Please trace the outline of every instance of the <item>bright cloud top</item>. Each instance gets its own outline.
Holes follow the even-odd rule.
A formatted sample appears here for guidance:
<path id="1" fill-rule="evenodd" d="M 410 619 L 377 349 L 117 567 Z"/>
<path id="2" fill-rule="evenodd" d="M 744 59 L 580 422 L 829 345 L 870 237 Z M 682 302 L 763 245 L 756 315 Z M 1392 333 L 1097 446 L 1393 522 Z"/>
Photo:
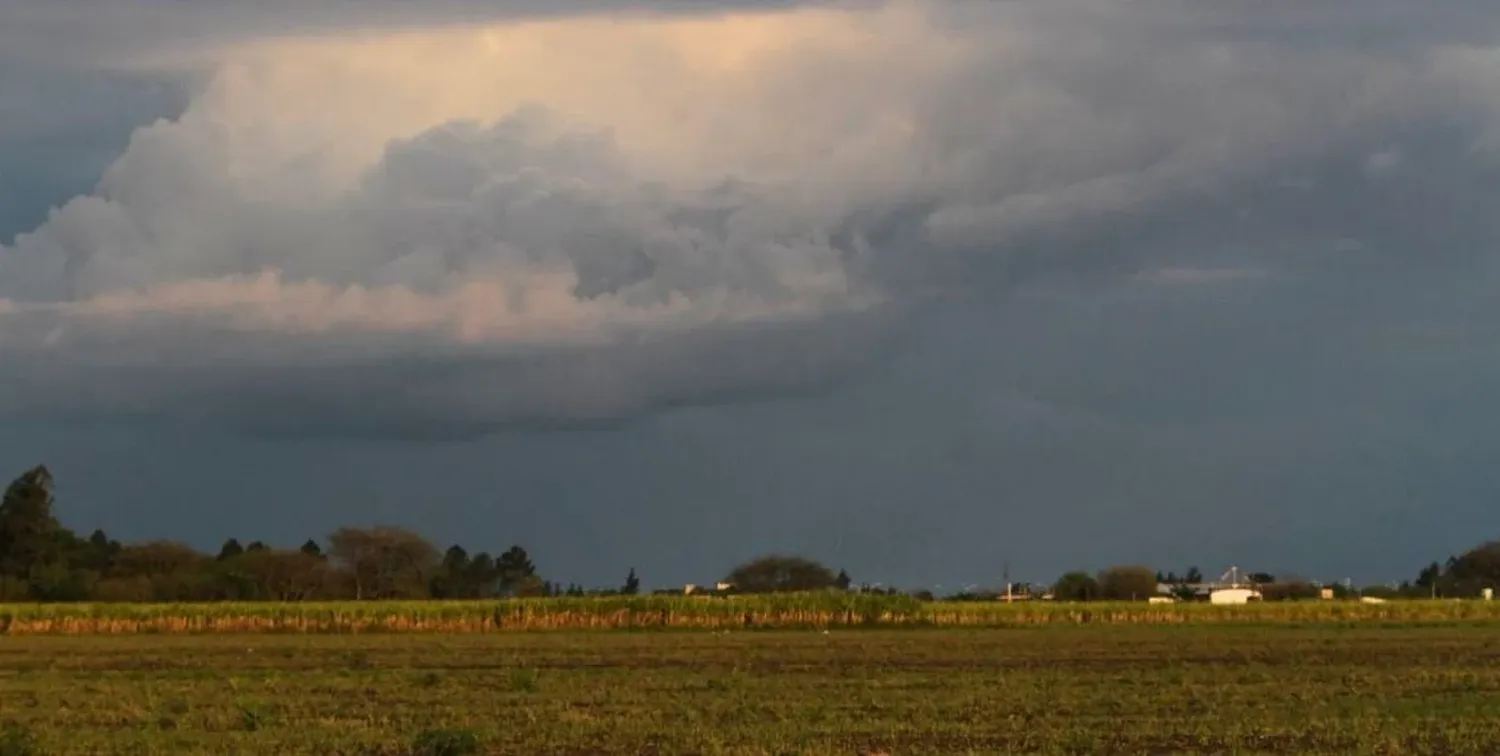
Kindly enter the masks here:
<path id="1" fill-rule="evenodd" d="M 1150 212 L 1166 203 L 1198 199 L 1321 148 L 1362 124 L 1421 108 L 1418 83 L 1438 77 L 1465 91 L 1480 89 L 1486 56 L 1446 57 L 1447 68 L 1350 52 L 1300 53 L 1202 39 L 1147 22 L 1096 32 L 1097 18 L 1020 6 L 894 2 L 707 17 L 604 16 L 251 41 L 209 54 L 210 78 L 183 115 L 139 130 L 91 196 L 76 198 L 0 254 L 0 383 L 16 406 L 90 407 L 183 417 L 263 416 L 270 400 L 331 422 L 361 413 L 356 397 L 415 422 L 491 423 L 620 417 L 654 405 L 816 384 L 866 356 L 887 312 L 927 285 L 950 286 L 980 261 L 1041 233 Z M 141 67 L 202 65 L 202 50 L 139 60 Z"/>

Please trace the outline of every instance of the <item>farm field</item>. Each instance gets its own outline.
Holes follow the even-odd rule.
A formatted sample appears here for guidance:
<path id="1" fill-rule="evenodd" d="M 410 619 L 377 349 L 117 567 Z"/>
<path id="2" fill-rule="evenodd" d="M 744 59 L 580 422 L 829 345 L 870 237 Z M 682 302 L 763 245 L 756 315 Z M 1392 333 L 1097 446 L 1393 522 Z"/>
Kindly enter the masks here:
<path id="1" fill-rule="evenodd" d="M 0 720 L 11 723 L 13 744 L 33 735 L 32 754 L 162 753 L 411 754 L 426 730 L 464 731 L 476 738 L 481 754 L 840 754 L 1241 752 L 1302 753 L 1493 753 L 1500 743 L 1500 625 L 1427 625 L 1129 625 L 994 629 L 881 629 L 816 631 L 289 634 L 188 634 L 0 637 Z"/>

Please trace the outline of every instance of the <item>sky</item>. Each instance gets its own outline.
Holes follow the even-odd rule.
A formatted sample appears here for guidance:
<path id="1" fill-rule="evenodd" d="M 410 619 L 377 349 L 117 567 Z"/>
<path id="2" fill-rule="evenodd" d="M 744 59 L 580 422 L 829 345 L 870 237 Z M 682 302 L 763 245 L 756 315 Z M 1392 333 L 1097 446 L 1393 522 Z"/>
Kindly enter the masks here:
<path id="1" fill-rule="evenodd" d="M 711 581 L 758 553 L 800 553 L 848 570 L 858 582 L 948 589 L 1130 563 L 1216 574 L 1229 568 L 1371 583 L 1412 577 L 1422 565 L 1497 536 L 1500 296 L 1500 17 L 1477 0 L 1262 3 L 1091 0 L 610 3 L 334 1 L 170 4 L 140 0 L 19 0 L 0 7 L 0 419 L 0 467 L 50 466 L 64 524 L 128 539 L 172 538 L 210 549 L 229 536 L 293 545 L 342 525 L 398 524 L 477 552 L 523 544 L 549 579 L 613 586 L 632 568 L 652 587 Z"/>

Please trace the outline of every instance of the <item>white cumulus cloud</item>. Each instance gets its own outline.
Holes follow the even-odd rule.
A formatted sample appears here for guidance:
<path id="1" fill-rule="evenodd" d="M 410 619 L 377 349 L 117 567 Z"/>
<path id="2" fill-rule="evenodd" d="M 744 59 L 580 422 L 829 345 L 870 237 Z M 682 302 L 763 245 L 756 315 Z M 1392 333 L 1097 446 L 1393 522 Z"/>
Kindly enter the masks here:
<path id="1" fill-rule="evenodd" d="M 1095 24 L 1121 13 L 1103 4 L 1024 5 L 894 2 L 685 17 L 600 15 L 231 39 L 213 50 L 155 51 L 138 66 L 204 66 L 204 83 L 182 115 L 139 129 L 91 194 L 69 201 L 0 254 L 0 411 L 42 407 L 269 425 L 438 428 L 618 418 L 663 404 L 819 385 L 862 361 L 918 288 L 959 284 L 987 260 L 1044 232 L 1098 233 L 1107 223 L 1218 195 L 1276 165 L 1316 153 L 1369 123 L 1410 112 L 1430 71 L 1421 61 L 1354 50 L 1290 49 L 1174 27 L 1151 5 L 1142 21 L 1105 33 Z"/>

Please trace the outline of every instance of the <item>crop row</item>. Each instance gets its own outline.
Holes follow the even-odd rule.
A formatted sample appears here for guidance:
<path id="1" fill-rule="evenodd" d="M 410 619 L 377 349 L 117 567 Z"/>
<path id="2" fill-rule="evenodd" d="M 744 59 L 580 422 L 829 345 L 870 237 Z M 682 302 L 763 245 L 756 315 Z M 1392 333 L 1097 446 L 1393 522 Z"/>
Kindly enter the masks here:
<path id="1" fill-rule="evenodd" d="M 0 634 L 103 634 L 275 632 L 328 633 L 395 632 L 477 633 L 504 630 L 669 629 L 716 630 L 773 628 L 888 627 L 989 627 L 1098 624 L 1140 624 L 1428 623 L 1500 621 L 1500 603 L 1473 601 L 1404 601 L 1375 604 L 1335 601 L 1282 602 L 1233 606 L 1198 604 L 1090 603 L 1034 603 L 1007 605 L 995 602 L 925 603 L 907 597 L 819 594 L 713 598 L 683 597 L 625 597 L 393 602 L 0 604 Z"/>

